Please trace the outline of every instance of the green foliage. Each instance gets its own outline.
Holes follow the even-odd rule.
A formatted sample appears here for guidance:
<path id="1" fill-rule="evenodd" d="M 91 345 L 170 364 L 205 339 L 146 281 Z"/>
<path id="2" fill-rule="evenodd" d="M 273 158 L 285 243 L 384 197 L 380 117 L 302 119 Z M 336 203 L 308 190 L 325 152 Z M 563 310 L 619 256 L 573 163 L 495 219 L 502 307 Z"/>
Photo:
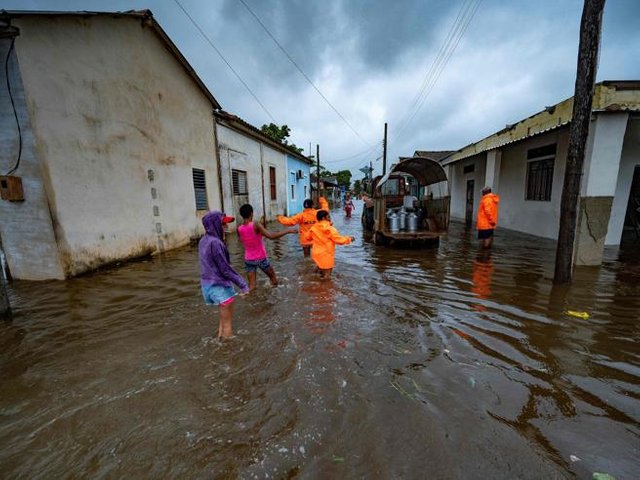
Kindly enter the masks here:
<path id="1" fill-rule="evenodd" d="M 345 186 L 348 191 L 350 189 L 352 173 L 348 170 L 342 170 L 335 173 L 338 185 L 343 186 Z"/>
<path id="2" fill-rule="evenodd" d="M 290 128 L 286 125 L 279 126 L 273 123 L 268 124 L 270 125 L 262 124 L 261 130 L 265 135 L 278 142 L 295 150 L 299 153 L 302 153 L 303 149 L 298 147 L 294 144 L 289 144 L 287 139 L 290 135 Z"/>
<path id="3" fill-rule="evenodd" d="M 356 195 L 360 195 L 362 192 L 362 188 L 361 179 L 360 181 L 359 179 L 354 181 L 354 187 L 353 185 L 354 192 Z"/>

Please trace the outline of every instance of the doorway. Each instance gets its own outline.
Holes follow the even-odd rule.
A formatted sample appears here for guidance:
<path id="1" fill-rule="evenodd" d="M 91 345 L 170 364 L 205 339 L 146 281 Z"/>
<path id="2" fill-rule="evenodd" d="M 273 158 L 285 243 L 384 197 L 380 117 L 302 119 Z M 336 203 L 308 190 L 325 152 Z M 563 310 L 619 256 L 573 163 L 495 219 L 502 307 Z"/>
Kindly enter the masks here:
<path id="1" fill-rule="evenodd" d="M 474 207 L 473 209 L 474 191 L 474 180 L 467 180 L 466 195 L 465 223 L 467 227 L 471 227 L 473 222 L 473 215 Z"/>
<path id="2" fill-rule="evenodd" d="M 640 243 L 640 165 L 635 167 L 627 206 L 621 243 Z"/>

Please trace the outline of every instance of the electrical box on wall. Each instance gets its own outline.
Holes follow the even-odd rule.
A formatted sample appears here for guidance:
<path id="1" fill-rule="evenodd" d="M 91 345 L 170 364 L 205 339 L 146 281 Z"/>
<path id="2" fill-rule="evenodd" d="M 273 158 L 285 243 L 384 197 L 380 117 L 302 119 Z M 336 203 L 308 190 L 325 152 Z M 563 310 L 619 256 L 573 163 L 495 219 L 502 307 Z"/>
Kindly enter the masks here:
<path id="1" fill-rule="evenodd" d="M 24 201 L 24 196 L 21 177 L 13 176 L 0 176 L 0 197 L 2 200 L 15 201 Z"/>

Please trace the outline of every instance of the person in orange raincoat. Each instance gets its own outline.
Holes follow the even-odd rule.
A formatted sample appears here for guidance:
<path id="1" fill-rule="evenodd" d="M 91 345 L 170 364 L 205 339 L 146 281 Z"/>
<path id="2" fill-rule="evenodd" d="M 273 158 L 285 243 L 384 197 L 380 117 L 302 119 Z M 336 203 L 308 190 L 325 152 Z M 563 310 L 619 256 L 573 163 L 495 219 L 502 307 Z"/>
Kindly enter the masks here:
<path id="1" fill-rule="evenodd" d="M 482 240 L 482 247 L 486 249 L 491 247 L 494 231 L 497 225 L 499 196 L 491 192 L 491 188 L 487 186 L 482 189 L 482 198 L 478 209 L 477 222 L 478 238 Z"/>
<path id="2" fill-rule="evenodd" d="M 303 201 L 304 210 L 303 211 L 291 217 L 281 216 L 277 216 L 277 221 L 283 225 L 290 226 L 299 225 L 299 239 L 305 257 L 310 257 L 311 246 L 312 242 L 305 240 L 311 228 L 317 221 L 317 210 L 313 208 L 313 202 L 310 198 Z"/>
<path id="3" fill-rule="evenodd" d="M 354 239 L 354 237 L 348 236 L 341 236 L 334 226 L 330 223 L 329 213 L 325 210 L 319 210 L 317 214 L 317 222 L 310 230 L 305 240 L 312 242 L 312 248 L 311 255 L 313 259 L 320 271 L 322 278 L 329 278 L 335 263 L 335 245 L 349 245 Z"/>
<path id="4" fill-rule="evenodd" d="M 328 213 L 330 209 L 328 201 L 324 197 L 320 197 L 319 200 L 319 206 L 318 210 L 326 210 Z"/>

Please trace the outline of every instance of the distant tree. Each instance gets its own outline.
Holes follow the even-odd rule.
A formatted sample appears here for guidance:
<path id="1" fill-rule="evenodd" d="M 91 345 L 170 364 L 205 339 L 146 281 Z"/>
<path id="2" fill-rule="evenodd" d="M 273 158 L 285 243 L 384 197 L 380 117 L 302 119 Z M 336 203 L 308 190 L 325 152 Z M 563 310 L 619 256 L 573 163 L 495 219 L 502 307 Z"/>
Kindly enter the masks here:
<path id="1" fill-rule="evenodd" d="M 270 125 L 262 124 L 261 130 L 264 134 L 276 141 L 295 150 L 299 153 L 302 153 L 303 149 L 298 147 L 294 144 L 289 144 L 287 139 L 290 135 L 290 128 L 286 125 L 279 126 L 273 123 L 268 124 Z"/>
<path id="2" fill-rule="evenodd" d="M 361 180 L 360 181 L 359 179 L 354 181 L 354 192 L 356 195 L 360 195 L 362 191 L 362 187 Z"/>
<path id="3" fill-rule="evenodd" d="M 352 173 L 348 170 L 343 170 L 339 171 L 334 174 L 336 177 L 338 185 L 343 186 L 348 190 L 350 189 Z"/>

